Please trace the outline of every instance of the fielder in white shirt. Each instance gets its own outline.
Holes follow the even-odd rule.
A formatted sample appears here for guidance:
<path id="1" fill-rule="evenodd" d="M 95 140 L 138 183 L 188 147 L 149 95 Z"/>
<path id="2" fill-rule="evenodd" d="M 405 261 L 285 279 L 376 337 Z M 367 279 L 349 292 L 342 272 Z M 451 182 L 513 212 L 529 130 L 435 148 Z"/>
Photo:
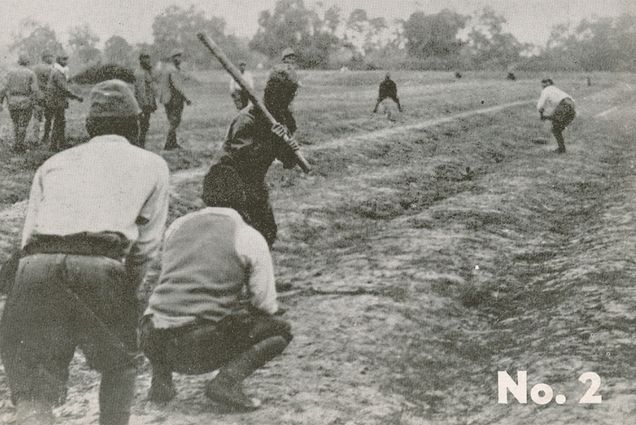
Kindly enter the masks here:
<path id="1" fill-rule="evenodd" d="M 540 114 L 541 120 L 548 120 L 552 121 L 552 132 L 557 142 L 558 146 L 555 152 L 562 153 L 566 151 L 562 132 L 573 120 L 576 116 L 574 99 L 562 90 L 554 86 L 552 79 L 546 78 L 541 81 L 543 89 L 537 104 L 537 108 Z"/>

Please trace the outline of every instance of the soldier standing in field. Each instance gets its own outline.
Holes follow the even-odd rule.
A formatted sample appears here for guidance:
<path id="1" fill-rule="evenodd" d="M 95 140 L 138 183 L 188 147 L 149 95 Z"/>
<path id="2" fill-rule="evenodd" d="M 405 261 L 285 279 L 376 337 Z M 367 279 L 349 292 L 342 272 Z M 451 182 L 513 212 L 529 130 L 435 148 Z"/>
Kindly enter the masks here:
<path id="1" fill-rule="evenodd" d="M 33 112 L 33 108 L 39 92 L 37 78 L 34 72 L 28 68 L 29 61 L 25 55 L 20 55 L 18 62 L 18 66 L 12 69 L 7 73 L 5 86 L 0 92 L 0 111 L 6 97 L 10 116 L 13 122 L 15 138 L 13 148 L 17 152 L 21 152 L 25 150 L 25 141 L 27 129 Z"/>
<path id="2" fill-rule="evenodd" d="M 300 147 L 293 139 L 288 143 L 282 138 L 287 134 L 292 135 L 296 130 L 296 125 L 289 107 L 295 96 L 299 85 L 295 70 L 278 68 L 271 71 L 264 90 L 263 103 L 279 124 L 273 127 L 261 112 L 253 105 L 240 111 L 230 125 L 223 147 L 223 152 L 219 162 L 210 168 L 206 180 L 215 181 L 215 176 L 221 178 L 229 174 L 236 180 L 235 187 L 244 187 L 246 197 L 245 208 L 241 213 L 249 224 L 262 234 L 271 248 L 276 238 L 277 227 L 269 199 L 269 195 L 265 178 L 268 169 L 275 159 L 280 160 L 285 168 L 293 168 L 296 163 L 295 151 Z"/>
<path id="3" fill-rule="evenodd" d="M 166 162 L 160 156 L 131 145 L 137 136 L 139 108 L 130 89 L 121 80 L 110 80 L 98 84 L 92 89 L 86 127 L 92 139 L 48 158 L 36 172 L 31 189 L 22 237 L 23 255 L 19 262 L 14 285 L 9 291 L 0 326 L 0 350 L 12 399 L 16 406 L 16 425 L 52 425 L 55 421 L 51 408 L 65 401 L 69 366 L 78 345 L 82 350 L 90 367 L 102 372 L 99 393 L 100 425 L 127 425 L 129 419 L 138 362 L 137 338 L 138 310 L 137 289 L 144 277 L 148 265 L 158 253 L 168 212 L 169 190 L 169 174 Z"/>
<path id="4" fill-rule="evenodd" d="M 83 98 L 74 94 L 68 89 L 67 76 L 67 71 L 68 55 L 64 53 L 57 56 L 57 57 L 49 78 L 45 95 L 46 108 L 50 110 L 52 119 L 51 150 L 56 151 L 63 149 L 66 145 L 65 138 L 65 131 L 66 123 L 65 112 L 68 107 L 68 98 L 73 99 L 83 102 Z"/>
<path id="5" fill-rule="evenodd" d="M 184 88 L 184 81 L 185 77 L 181 68 L 183 50 L 176 49 L 171 52 L 169 59 L 170 61 L 166 66 L 162 74 L 160 84 L 160 102 L 164 104 L 169 124 L 169 129 L 164 149 L 169 150 L 181 148 L 177 141 L 177 129 L 181 122 L 184 105 L 191 105 L 191 100 L 186 96 Z"/>
<path id="6" fill-rule="evenodd" d="M 237 109 L 240 110 L 246 107 L 249 103 L 249 99 L 247 91 L 241 88 L 237 82 L 235 81 L 233 77 L 230 77 L 230 93 L 234 103 Z M 242 77 L 249 87 L 253 89 L 254 87 L 254 80 L 252 75 L 250 71 L 246 71 L 246 62 L 242 61 L 239 64 L 239 69 L 242 75 Z"/>
<path id="7" fill-rule="evenodd" d="M 397 104 L 399 112 L 402 112 L 402 108 L 397 94 L 397 88 L 396 83 L 392 80 L 389 72 L 387 72 L 384 80 L 380 83 L 379 88 L 379 92 L 377 101 L 372 113 L 376 113 L 379 105 L 384 99 L 389 98 L 393 100 Z"/>
<path id="8" fill-rule="evenodd" d="M 135 78 L 134 89 L 135 97 L 141 110 L 139 118 L 139 133 L 137 141 L 137 145 L 143 148 L 145 147 L 146 136 L 149 128 L 150 116 L 157 108 L 155 93 L 154 79 L 152 73 L 152 65 L 150 59 L 150 55 L 142 52 L 139 56 L 139 67 L 135 72 Z"/>
<path id="9" fill-rule="evenodd" d="M 54 55 L 49 52 L 43 52 L 41 57 L 43 62 L 34 67 L 33 70 L 38 80 L 39 92 L 36 103 L 34 107 L 34 137 L 37 142 L 44 144 L 48 143 L 50 134 L 52 119 L 51 110 L 46 107 L 45 96 L 49 78 L 53 67 Z M 42 140 L 39 139 L 40 129 L 43 119 L 44 121 L 44 134 Z"/>
<path id="10" fill-rule="evenodd" d="M 553 79 L 546 78 L 541 81 L 543 89 L 537 104 L 537 108 L 539 112 L 541 120 L 548 120 L 552 121 L 552 132 L 557 142 L 558 147 L 554 152 L 561 153 L 565 153 L 566 149 L 562 132 L 572 122 L 576 115 L 574 101 L 571 96 L 554 86 Z"/>

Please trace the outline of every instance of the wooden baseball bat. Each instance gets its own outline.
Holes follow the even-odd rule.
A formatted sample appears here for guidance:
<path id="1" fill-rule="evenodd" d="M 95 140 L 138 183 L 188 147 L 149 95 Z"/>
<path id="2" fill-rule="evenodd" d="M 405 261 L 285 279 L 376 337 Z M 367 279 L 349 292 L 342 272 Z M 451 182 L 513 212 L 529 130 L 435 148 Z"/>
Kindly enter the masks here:
<path id="1" fill-rule="evenodd" d="M 278 124 L 276 120 L 267 109 L 265 106 L 256 96 L 253 89 L 249 87 L 243 78 L 239 70 L 234 66 L 216 43 L 206 34 L 202 32 L 197 34 L 198 38 L 219 61 L 223 67 L 239 85 L 244 90 L 248 93 L 248 97 L 252 102 L 265 116 L 272 125 Z M 305 173 L 309 173 L 311 169 L 310 165 L 303 156 L 299 149 L 294 152 L 298 164 Z M 292 138 L 287 134 L 284 139 L 287 143 Z"/>

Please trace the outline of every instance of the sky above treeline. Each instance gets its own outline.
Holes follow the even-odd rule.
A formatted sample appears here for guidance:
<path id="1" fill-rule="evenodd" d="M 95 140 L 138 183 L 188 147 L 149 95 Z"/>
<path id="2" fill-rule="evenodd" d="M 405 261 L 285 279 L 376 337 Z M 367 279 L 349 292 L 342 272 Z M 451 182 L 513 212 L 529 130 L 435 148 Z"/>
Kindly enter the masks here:
<path id="1" fill-rule="evenodd" d="M 0 47 L 6 47 L 12 40 L 11 35 L 19 30 L 20 22 L 27 17 L 50 25 L 56 32 L 61 41 L 66 41 L 68 28 L 86 24 L 99 36 L 101 44 L 113 35 L 120 35 L 132 43 L 152 42 L 152 24 L 154 17 L 173 4 L 186 8 L 193 5 L 205 11 L 208 16 L 213 15 L 224 18 L 227 24 L 227 32 L 250 38 L 258 28 L 258 15 L 260 11 L 273 8 L 277 0 L 46 0 L 0 0 Z M 580 20 L 604 16 L 617 16 L 623 13 L 636 14 L 636 0 L 322 0 L 324 9 L 336 4 L 341 10 L 341 16 L 346 19 L 350 12 L 357 8 L 366 9 L 369 18 L 383 17 L 388 20 L 405 19 L 412 13 L 418 10 L 428 14 L 436 13 L 445 8 L 464 14 L 470 14 L 488 5 L 507 20 L 506 31 L 510 32 L 520 41 L 544 46 L 554 25 L 564 23 L 577 24 Z M 308 9 L 316 4 L 316 0 L 304 0 Z"/>

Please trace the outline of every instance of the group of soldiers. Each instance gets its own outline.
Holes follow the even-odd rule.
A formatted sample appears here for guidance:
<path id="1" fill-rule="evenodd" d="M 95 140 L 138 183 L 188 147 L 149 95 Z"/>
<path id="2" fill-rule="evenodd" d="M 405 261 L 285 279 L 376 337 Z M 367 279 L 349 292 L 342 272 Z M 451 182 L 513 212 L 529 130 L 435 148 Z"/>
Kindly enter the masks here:
<path id="1" fill-rule="evenodd" d="M 28 68 L 30 60 L 23 54 L 18 59 L 18 66 L 7 73 L 5 85 L 0 88 L 0 111 L 6 98 L 9 112 L 14 125 L 14 150 L 20 152 L 26 149 L 25 140 L 28 126 L 33 116 L 34 119 L 34 136 L 37 142 L 47 143 L 50 137 L 51 149 L 56 151 L 62 148 L 65 142 L 65 110 L 68 106 L 69 99 L 73 99 L 83 102 L 82 97 L 76 95 L 68 89 L 68 56 L 62 53 L 58 55 L 54 63 L 52 53 L 46 52 L 42 54 L 42 63 L 36 66 L 32 70 Z M 40 128 L 44 119 L 44 136 L 40 142 L 39 138 Z"/>
<path id="2" fill-rule="evenodd" d="M 164 158 L 141 147 L 139 139 L 147 130 L 148 116 L 156 110 L 148 57 L 142 54 L 134 90 L 118 79 L 97 83 L 90 92 L 85 125 L 91 140 L 56 153 L 37 168 L 31 188 L 20 249 L 1 269 L 7 298 L 0 326 L 0 352 L 16 413 L 16 425 L 49 425 L 54 423 L 53 407 L 65 401 L 70 362 L 77 347 L 83 351 L 89 366 L 102 373 L 99 393 L 100 425 L 128 424 L 141 350 L 153 365 L 149 400 L 164 403 L 177 396 L 172 373 L 199 374 L 218 370 L 218 374 L 205 385 L 204 392 L 212 400 L 240 410 L 258 409 L 261 401 L 247 396 L 241 387 L 244 379 L 283 351 L 292 339 L 290 323 L 279 317 L 285 310 L 278 305 L 271 253 L 277 231 L 264 176 L 276 158 L 288 169 L 296 165 L 295 121 L 289 108 L 300 84 L 290 58 L 270 72 L 265 85 L 262 103 L 278 123 L 272 125 L 258 105 L 246 104 L 231 121 L 219 161 L 212 164 L 203 181 L 201 197 L 206 207 L 178 218 L 166 229 L 169 198 L 169 170 Z M 180 52 L 174 51 L 162 78 L 173 88 L 170 93 L 158 93 L 171 123 L 167 143 L 174 144 L 181 111 L 190 100 L 179 89 Z M 159 250 L 162 245 L 160 278 L 140 319 L 137 291 Z"/>

